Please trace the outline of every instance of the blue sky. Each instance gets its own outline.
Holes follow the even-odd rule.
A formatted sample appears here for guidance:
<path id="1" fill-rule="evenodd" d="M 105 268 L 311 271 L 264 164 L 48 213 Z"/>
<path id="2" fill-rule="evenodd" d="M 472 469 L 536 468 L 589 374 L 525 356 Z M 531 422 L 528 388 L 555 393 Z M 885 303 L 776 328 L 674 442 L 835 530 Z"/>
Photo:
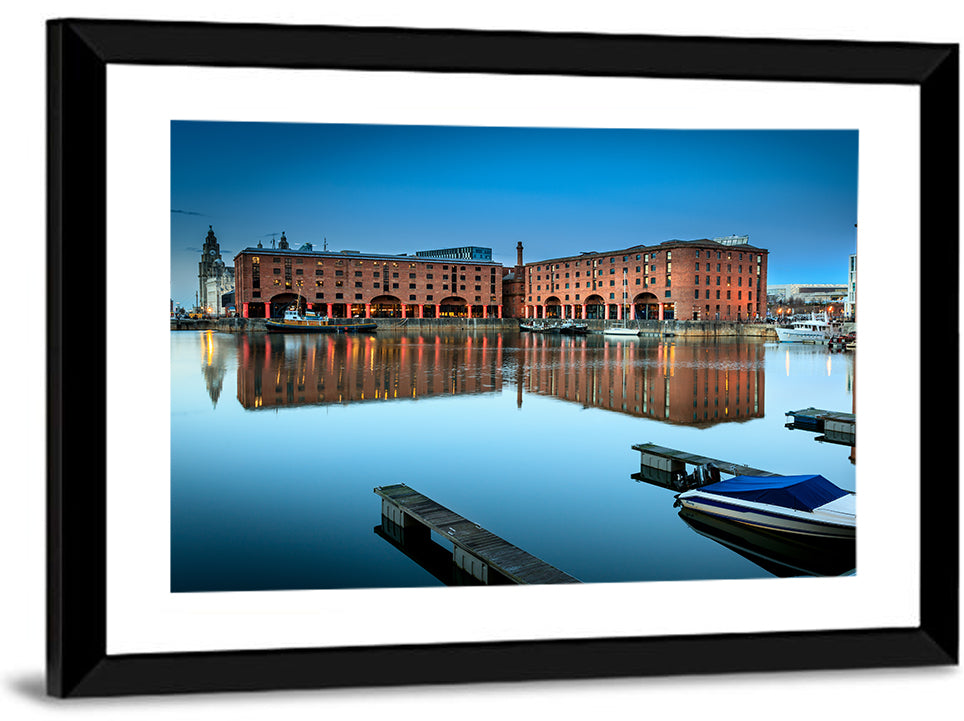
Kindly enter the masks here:
<path id="1" fill-rule="evenodd" d="M 749 234 L 751 244 L 770 250 L 768 283 L 847 283 L 847 256 L 856 250 L 858 132 L 845 130 L 769 130 L 757 131 L 494 128 L 213 122 L 172 122 L 171 227 L 172 299 L 185 306 L 194 305 L 199 255 L 209 225 L 213 226 L 228 265 L 238 251 L 261 242 L 267 247 L 283 230 L 293 247 L 309 242 L 320 248 L 396 254 L 467 245 L 492 247 L 494 259 L 514 266 L 516 242 L 523 242 L 525 261 L 677 240 Z"/>

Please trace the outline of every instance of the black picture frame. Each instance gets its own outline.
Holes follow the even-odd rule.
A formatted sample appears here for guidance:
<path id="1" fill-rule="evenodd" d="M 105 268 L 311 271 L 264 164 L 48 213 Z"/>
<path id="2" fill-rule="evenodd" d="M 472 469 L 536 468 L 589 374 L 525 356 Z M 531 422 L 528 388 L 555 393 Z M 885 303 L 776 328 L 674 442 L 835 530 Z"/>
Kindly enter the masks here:
<path id="1" fill-rule="evenodd" d="M 942 308 L 944 328 L 957 329 L 959 52 L 957 44 L 933 44 L 519 32 L 58 19 L 48 22 L 48 448 L 48 604 L 47 693 L 59 697 L 535 680 L 957 664 L 958 658 L 958 479 L 945 471 L 957 467 L 957 375 L 943 374 L 939 394 L 925 374 L 920 389 L 921 522 L 920 527 L 920 626 L 850 630 L 332 648 L 110 655 L 106 653 L 106 330 L 71 322 L 74 302 L 64 279 L 83 276 L 88 295 L 106 291 L 106 71 L 109 64 L 385 70 L 752 80 L 908 85 L 920 88 L 921 248 L 939 254 L 944 272 L 939 283 L 928 282 L 928 263 L 921 264 L 928 307 Z M 944 338 L 941 359 L 956 369 L 959 348 Z M 80 345 L 86 350 L 66 361 L 66 349 Z"/>

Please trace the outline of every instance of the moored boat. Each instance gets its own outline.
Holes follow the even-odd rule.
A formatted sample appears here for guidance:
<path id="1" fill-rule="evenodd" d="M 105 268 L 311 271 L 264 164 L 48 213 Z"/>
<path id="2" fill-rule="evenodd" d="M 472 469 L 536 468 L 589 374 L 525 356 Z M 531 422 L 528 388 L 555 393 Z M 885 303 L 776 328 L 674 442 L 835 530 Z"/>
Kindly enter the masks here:
<path id="1" fill-rule="evenodd" d="M 639 336 L 640 332 L 639 328 L 634 328 L 623 325 L 606 328 L 603 332 L 604 335 L 630 337 Z"/>
<path id="2" fill-rule="evenodd" d="M 562 326 L 548 319 L 536 319 L 520 323 L 520 330 L 533 332 L 548 333 L 560 333 Z"/>
<path id="3" fill-rule="evenodd" d="M 775 328 L 779 341 L 784 342 L 798 342 L 821 343 L 828 341 L 832 334 L 832 328 L 826 317 L 820 318 L 814 314 L 808 319 L 799 319 L 793 322 L 788 326 L 779 326 Z"/>
<path id="4" fill-rule="evenodd" d="M 580 323 L 571 319 L 563 321 L 559 328 L 560 333 L 572 335 L 583 334 L 588 334 L 588 324 L 584 323 Z"/>
<path id="5" fill-rule="evenodd" d="M 804 575 L 825 576 L 839 576 L 853 573 L 856 565 L 855 539 L 820 538 L 771 531 L 728 520 L 717 516 L 711 516 L 689 508 L 680 508 L 679 516 L 693 531 L 722 545 L 753 562 L 778 577 L 791 577 Z"/>
<path id="6" fill-rule="evenodd" d="M 815 474 L 790 476 L 738 476 L 680 493 L 675 504 L 710 515 L 762 529 L 819 538 L 854 538 L 856 526 L 855 494 L 841 489 L 822 476 Z"/>
<path id="7" fill-rule="evenodd" d="M 339 333 L 370 332 L 377 330 L 377 324 L 372 320 L 349 318 L 332 318 L 308 311 L 302 311 L 292 304 L 285 312 L 282 318 L 270 318 L 266 320 L 266 326 L 269 331 L 282 332 L 316 332 Z"/>

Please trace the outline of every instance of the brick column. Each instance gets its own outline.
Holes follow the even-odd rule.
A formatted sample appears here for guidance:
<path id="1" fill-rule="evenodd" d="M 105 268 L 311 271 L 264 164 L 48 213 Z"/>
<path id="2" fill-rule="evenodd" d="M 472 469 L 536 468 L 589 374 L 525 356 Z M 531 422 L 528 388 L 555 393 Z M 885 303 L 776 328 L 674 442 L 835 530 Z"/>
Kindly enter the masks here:
<path id="1" fill-rule="evenodd" d="M 467 311 L 467 316 L 470 320 L 472 317 L 472 307 L 470 303 L 467 303 L 466 307 Z"/>
<path id="2" fill-rule="evenodd" d="M 242 315 L 245 319 L 249 317 L 249 303 L 244 303 L 242 307 Z"/>
<path id="3" fill-rule="evenodd" d="M 331 318 L 333 315 L 333 304 L 329 303 L 328 302 L 326 311 L 327 317 Z"/>
<path id="4" fill-rule="evenodd" d="M 424 316 L 424 304 L 419 304 L 418 307 L 418 318 L 423 320 Z"/>
<path id="5" fill-rule="evenodd" d="M 502 305 L 498 305 L 500 306 L 497 306 L 498 309 L 497 314 L 498 319 L 502 319 L 503 308 Z"/>
<path id="6" fill-rule="evenodd" d="M 370 320 L 371 316 L 371 304 L 366 302 L 365 307 L 365 318 Z"/>

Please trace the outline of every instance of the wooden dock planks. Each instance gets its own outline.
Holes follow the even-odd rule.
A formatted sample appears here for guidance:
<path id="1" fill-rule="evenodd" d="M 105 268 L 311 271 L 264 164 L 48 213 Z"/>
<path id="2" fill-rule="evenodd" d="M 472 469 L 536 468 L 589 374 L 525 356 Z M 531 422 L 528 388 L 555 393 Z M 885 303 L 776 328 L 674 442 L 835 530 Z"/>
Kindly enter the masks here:
<path id="1" fill-rule="evenodd" d="M 633 450 L 641 451 L 641 453 L 677 461 L 684 463 L 701 466 L 711 462 L 723 472 L 734 475 L 769 476 L 778 474 L 744 465 L 665 447 L 650 443 L 632 445 Z"/>
<path id="2" fill-rule="evenodd" d="M 377 495 L 401 509 L 410 517 L 451 541 L 455 545 L 481 560 L 516 583 L 523 584 L 546 584 L 579 583 L 578 580 L 532 555 L 431 499 L 403 484 L 374 488 Z"/>

